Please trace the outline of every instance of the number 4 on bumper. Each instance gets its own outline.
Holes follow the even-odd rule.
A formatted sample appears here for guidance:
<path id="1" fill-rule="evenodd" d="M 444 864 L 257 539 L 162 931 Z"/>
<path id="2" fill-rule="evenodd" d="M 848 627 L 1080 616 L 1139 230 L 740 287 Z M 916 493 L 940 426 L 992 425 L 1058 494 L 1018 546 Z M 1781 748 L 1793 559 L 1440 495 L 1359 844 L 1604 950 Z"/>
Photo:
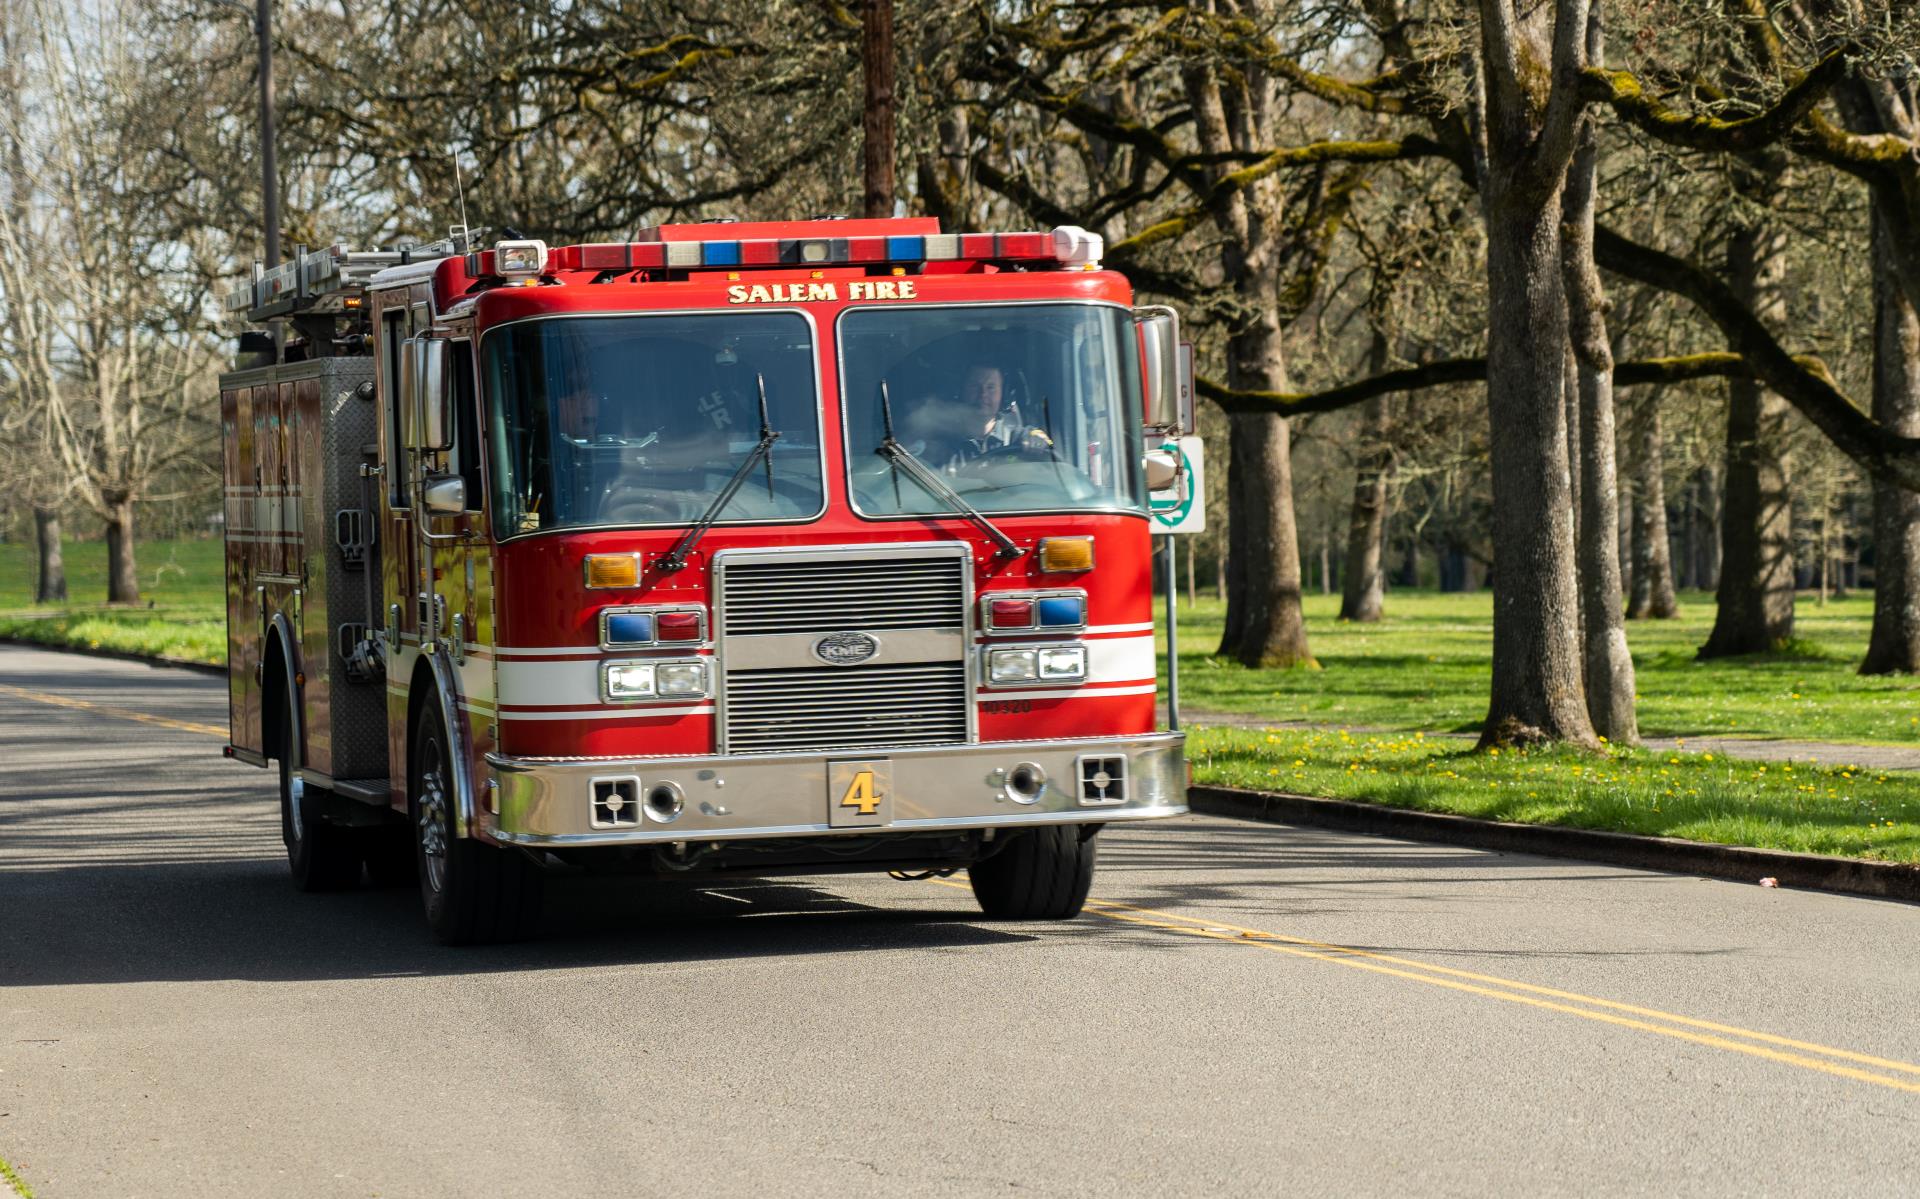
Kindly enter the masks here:
<path id="1" fill-rule="evenodd" d="M 889 824 L 892 817 L 892 789 L 890 763 L 886 761 L 861 760 L 829 763 L 827 803 L 830 827 L 874 827 Z"/>

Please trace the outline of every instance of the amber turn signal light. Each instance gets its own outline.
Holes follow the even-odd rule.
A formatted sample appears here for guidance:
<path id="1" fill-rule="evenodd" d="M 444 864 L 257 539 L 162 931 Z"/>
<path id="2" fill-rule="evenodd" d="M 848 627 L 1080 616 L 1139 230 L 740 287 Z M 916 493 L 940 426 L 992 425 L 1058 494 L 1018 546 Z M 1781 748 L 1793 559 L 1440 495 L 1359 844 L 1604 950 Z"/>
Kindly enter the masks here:
<path id="1" fill-rule="evenodd" d="M 1093 538 L 1089 536 L 1043 537 L 1037 545 L 1040 571 L 1051 573 L 1075 573 L 1092 570 L 1095 564 Z"/>
<path id="2" fill-rule="evenodd" d="M 605 589 L 632 588 L 638 585 L 640 569 L 640 554 L 636 553 L 588 554 L 584 559 L 584 572 L 585 586 L 589 589 Z"/>

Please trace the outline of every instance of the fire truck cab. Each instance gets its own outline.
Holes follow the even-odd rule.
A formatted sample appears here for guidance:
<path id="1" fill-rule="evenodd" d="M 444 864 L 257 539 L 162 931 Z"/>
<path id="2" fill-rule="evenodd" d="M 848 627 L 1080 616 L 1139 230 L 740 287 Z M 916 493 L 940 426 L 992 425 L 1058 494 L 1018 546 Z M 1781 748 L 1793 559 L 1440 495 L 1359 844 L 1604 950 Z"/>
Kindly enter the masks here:
<path id="1" fill-rule="evenodd" d="M 1143 432 L 1191 431 L 1191 395 L 1170 310 L 1135 307 L 1127 280 L 1100 265 L 1101 239 L 1082 230 L 956 235 L 915 219 L 661 225 L 624 242 L 562 246 L 463 237 L 408 251 L 302 253 L 244 287 L 229 306 L 276 330 L 278 348 L 222 378 L 232 757 L 279 770 L 282 831 L 294 880 L 305 890 L 416 876 L 432 931 L 449 943 L 502 939 L 528 931 L 547 872 L 608 869 L 661 876 L 881 870 L 918 875 L 966 870 L 984 912 L 1003 918 L 1070 918 L 1086 899 L 1102 826 L 1186 812 L 1182 736 L 1157 730 L 1147 495 L 1178 468 L 1144 447 Z"/>

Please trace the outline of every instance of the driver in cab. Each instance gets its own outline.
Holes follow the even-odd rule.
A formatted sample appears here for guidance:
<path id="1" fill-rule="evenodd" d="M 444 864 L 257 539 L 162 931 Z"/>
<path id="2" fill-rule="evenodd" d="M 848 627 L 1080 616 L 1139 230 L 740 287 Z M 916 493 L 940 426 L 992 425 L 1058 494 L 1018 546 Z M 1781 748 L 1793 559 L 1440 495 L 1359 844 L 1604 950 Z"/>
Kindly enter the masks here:
<path id="1" fill-rule="evenodd" d="M 934 393 L 923 398 L 908 428 L 919 444 L 912 447 L 916 455 L 945 467 L 950 473 L 963 463 L 1003 449 L 1047 450 L 1053 442 L 1043 429 L 1025 423 L 1017 401 L 1007 400 L 1005 373 L 997 365 L 977 362 L 966 370 L 957 403 Z"/>

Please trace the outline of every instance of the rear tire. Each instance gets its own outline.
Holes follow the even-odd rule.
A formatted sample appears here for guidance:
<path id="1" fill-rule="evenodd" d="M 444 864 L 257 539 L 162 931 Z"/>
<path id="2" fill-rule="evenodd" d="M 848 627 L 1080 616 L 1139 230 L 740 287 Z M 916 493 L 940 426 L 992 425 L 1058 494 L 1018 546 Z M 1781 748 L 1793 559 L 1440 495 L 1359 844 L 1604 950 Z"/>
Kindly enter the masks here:
<path id="1" fill-rule="evenodd" d="M 437 709 L 429 703 L 418 716 L 410 743 L 409 806 L 421 895 L 429 927 L 440 942 L 451 945 L 490 943 L 517 939 L 530 934 L 539 917 L 544 879 L 522 854 L 456 835 L 456 801 L 452 785 L 451 744 Z"/>
<path id="2" fill-rule="evenodd" d="M 968 867 L 973 891 L 984 913 L 992 919 L 1025 920 L 1065 920 L 1080 914 L 1090 890 L 1097 856 L 1097 844 L 1092 831 L 1079 826 L 1065 825 L 1047 827 L 1020 834 L 996 854 Z"/>
<path id="3" fill-rule="evenodd" d="M 297 889 L 306 893 L 339 890 L 358 884 L 362 860 L 349 830 L 322 820 L 307 802 L 306 786 L 298 775 L 298 749 L 291 715 L 281 721 L 283 731 L 279 748 L 279 791 L 282 831 L 290 872 Z"/>

